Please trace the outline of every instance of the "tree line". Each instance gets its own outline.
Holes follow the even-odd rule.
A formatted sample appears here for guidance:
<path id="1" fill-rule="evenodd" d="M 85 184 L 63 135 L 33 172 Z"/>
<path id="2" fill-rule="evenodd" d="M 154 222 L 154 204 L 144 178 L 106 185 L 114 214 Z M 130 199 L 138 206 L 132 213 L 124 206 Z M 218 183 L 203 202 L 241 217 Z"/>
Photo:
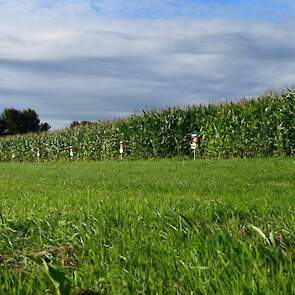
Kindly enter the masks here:
<path id="1" fill-rule="evenodd" d="M 35 111 L 31 109 L 19 110 L 12 108 L 6 108 L 0 115 L 0 136 L 11 135 L 40 132 L 44 131 L 48 131 L 51 127 L 48 123 L 41 123 L 38 115 Z"/>

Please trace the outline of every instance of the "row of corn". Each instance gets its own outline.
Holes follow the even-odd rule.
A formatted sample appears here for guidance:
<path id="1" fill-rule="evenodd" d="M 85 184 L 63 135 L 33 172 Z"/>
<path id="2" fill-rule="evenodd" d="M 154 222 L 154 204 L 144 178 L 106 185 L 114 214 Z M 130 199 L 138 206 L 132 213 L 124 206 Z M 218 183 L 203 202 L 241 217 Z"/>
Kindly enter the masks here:
<path id="1" fill-rule="evenodd" d="M 145 158 L 182 157 L 189 157 L 191 153 L 190 146 L 190 133 L 197 133 L 199 138 L 196 154 L 196 158 L 225 158 L 248 157 L 289 156 L 295 155 L 295 90 L 289 90 L 280 95 L 268 94 L 256 99 L 242 101 L 234 103 L 204 106 L 192 106 L 185 108 L 172 108 L 156 111 L 145 112 L 123 120 L 111 121 L 106 121 L 56 132 L 5 137 L 0 138 L 0 161 L 11 161 L 13 156 L 14 161 L 36 161 L 36 152 L 39 148 L 41 161 L 61 161 L 70 159 L 69 152 L 69 146 L 75 150 L 74 159 L 81 160 L 91 160 L 114 159 L 119 158 L 119 144 L 121 140 L 124 144 L 124 157 L 132 159 Z"/>

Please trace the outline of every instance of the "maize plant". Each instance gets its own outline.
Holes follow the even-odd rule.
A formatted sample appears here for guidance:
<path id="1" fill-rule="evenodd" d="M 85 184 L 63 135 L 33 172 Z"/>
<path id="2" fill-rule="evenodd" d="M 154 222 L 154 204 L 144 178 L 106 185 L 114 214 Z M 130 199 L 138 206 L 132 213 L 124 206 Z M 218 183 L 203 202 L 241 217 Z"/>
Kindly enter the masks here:
<path id="1" fill-rule="evenodd" d="M 50 133 L 0 137 L 0 161 L 36 161 L 36 150 L 40 149 L 41 161 L 95 160 L 110 159 L 119 159 L 119 144 L 122 140 L 125 148 L 124 156 L 131 159 L 144 158 L 157 158 L 181 156 L 186 157 L 190 155 L 190 133 L 197 132 L 200 139 L 196 152 L 197 158 L 224 158 L 247 157 L 294 156 L 295 152 L 295 89 L 279 94 L 270 93 L 259 98 L 250 100 L 243 100 L 236 103 L 202 106 L 192 106 L 184 108 L 172 108 L 161 110 L 155 110 L 132 116 L 124 120 L 102 121 L 98 123 Z M 69 151 L 70 146 L 74 148 L 74 156 L 70 158 Z"/>

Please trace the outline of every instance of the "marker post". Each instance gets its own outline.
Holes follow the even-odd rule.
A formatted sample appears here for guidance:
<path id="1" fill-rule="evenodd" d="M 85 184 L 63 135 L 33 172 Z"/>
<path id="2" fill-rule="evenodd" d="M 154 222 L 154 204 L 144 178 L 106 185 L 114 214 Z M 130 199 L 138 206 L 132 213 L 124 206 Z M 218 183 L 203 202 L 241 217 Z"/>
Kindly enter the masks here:
<path id="1" fill-rule="evenodd" d="M 69 154 L 72 161 L 74 157 L 74 150 L 72 146 L 70 146 L 69 149 Z"/>
<path id="2" fill-rule="evenodd" d="M 40 159 L 41 153 L 40 152 L 40 148 L 37 148 L 36 154 L 37 158 L 38 165 L 40 163 Z"/>
<path id="3" fill-rule="evenodd" d="M 124 148 L 124 146 L 123 141 L 120 141 L 119 154 L 120 152 L 120 159 L 123 160 Z"/>
<path id="4" fill-rule="evenodd" d="M 15 153 L 14 152 L 13 150 L 12 153 L 11 158 L 13 162 L 14 162 L 14 161 L 16 157 Z"/>
<path id="5" fill-rule="evenodd" d="M 196 150 L 198 139 L 198 137 L 196 133 L 192 133 L 194 134 L 191 134 L 191 149 L 193 152 L 193 159 L 196 160 Z"/>

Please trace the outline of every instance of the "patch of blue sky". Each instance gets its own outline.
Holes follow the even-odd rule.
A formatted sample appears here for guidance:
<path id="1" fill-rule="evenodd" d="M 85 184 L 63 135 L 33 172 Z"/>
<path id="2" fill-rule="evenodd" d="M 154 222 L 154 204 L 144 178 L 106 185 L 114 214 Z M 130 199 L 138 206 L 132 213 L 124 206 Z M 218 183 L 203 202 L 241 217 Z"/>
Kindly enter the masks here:
<path id="1" fill-rule="evenodd" d="M 175 18 L 179 17 L 200 18 L 224 18 L 246 20 L 250 19 L 259 20 L 279 21 L 294 18 L 295 14 L 295 1 L 291 0 L 210 0 L 123 0 L 90 0 L 90 6 L 97 15 L 102 16 L 124 18 Z"/>
<path id="2" fill-rule="evenodd" d="M 90 11 L 100 17 L 147 19 L 186 18 L 196 18 L 201 19 L 205 18 L 230 19 L 238 20 L 271 21 L 275 22 L 293 20 L 295 16 L 295 0 L 202 0 L 38 0 L 39 7 L 47 9 L 57 9 L 63 5 L 80 7 L 79 2 L 84 8 L 88 5 Z"/>

